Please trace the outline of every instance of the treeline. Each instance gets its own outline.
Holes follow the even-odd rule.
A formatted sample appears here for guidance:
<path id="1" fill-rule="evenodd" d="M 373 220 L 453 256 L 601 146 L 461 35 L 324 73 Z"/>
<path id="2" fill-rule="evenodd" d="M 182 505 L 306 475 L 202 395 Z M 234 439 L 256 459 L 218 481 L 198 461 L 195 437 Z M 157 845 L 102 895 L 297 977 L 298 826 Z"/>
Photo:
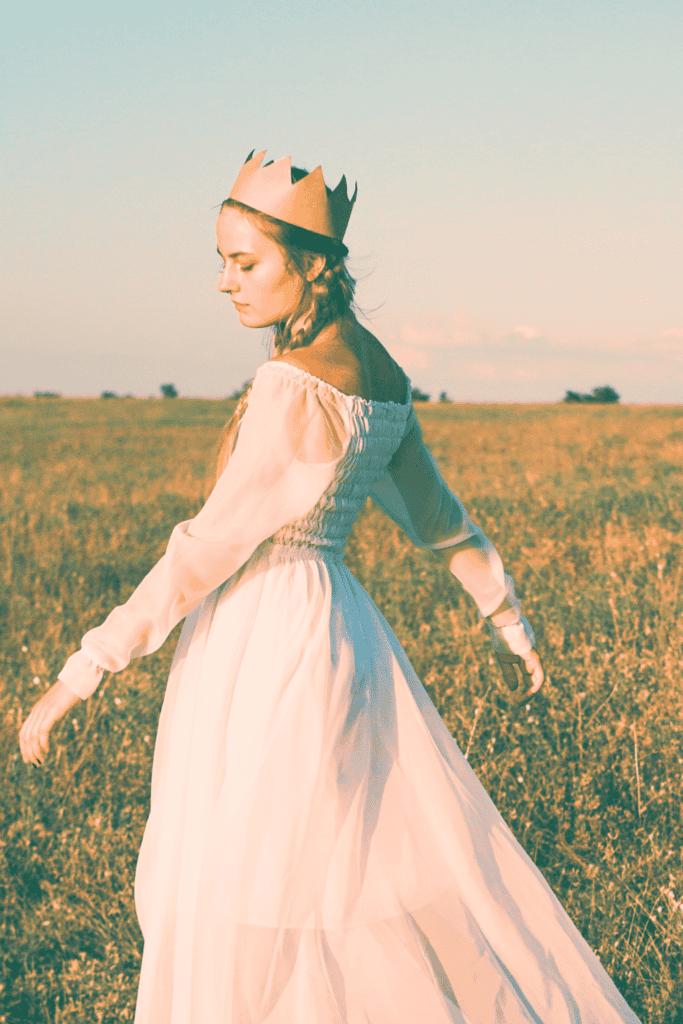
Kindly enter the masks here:
<path id="1" fill-rule="evenodd" d="M 620 397 L 614 388 L 608 385 L 597 387 L 589 394 L 567 390 L 562 402 L 567 403 L 592 403 L 613 404 L 619 402 Z M 174 384 L 168 383 L 160 385 L 160 390 L 163 398 L 178 398 L 178 392 Z M 415 386 L 412 390 L 412 398 L 414 402 L 431 402 L 431 394 L 423 391 Z M 250 380 L 243 382 L 241 388 L 235 390 L 227 396 L 228 400 L 239 400 L 251 384 Z M 34 391 L 34 398 L 57 398 L 62 397 L 60 393 L 45 391 Z M 107 390 L 102 392 L 100 398 L 105 399 L 119 398 L 119 395 L 115 392 Z M 453 402 L 443 390 L 439 396 L 438 403 L 448 403 Z M 134 397 L 131 393 L 123 397 Z"/>
<path id="2" fill-rule="evenodd" d="M 570 403 L 618 403 L 620 399 L 619 394 L 610 386 L 607 385 L 594 388 L 590 394 L 580 393 L 568 390 L 562 402 Z"/>
<path id="3" fill-rule="evenodd" d="M 615 389 L 608 385 L 597 387 L 589 394 L 567 390 L 562 402 L 571 403 L 619 403 L 620 396 Z M 426 402 L 431 401 L 431 395 L 415 387 L 413 391 L 413 401 Z M 451 401 L 445 392 L 441 391 L 438 401 L 442 403 Z"/>

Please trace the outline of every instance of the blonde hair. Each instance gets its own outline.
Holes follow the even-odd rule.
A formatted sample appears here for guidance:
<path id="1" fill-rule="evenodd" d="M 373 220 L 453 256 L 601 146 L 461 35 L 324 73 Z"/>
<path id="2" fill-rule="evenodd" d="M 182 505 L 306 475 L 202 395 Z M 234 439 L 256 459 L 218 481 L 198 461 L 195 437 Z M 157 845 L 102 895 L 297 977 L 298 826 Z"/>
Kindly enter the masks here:
<path id="1" fill-rule="evenodd" d="M 295 310 L 284 320 L 273 326 L 272 344 L 277 355 L 310 345 L 323 328 L 354 309 L 355 280 L 350 275 L 344 262 L 349 251 L 340 240 L 327 237 L 281 221 L 234 200 L 226 199 L 220 209 L 231 208 L 237 209 L 280 248 L 284 255 L 286 266 L 300 276 L 303 286 L 301 298 Z M 215 481 L 220 477 L 235 447 L 240 421 L 246 410 L 251 381 L 241 394 L 233 414 L 223 428 L 214 455 Z M 316 258 L 324 255 L 324 267 L 314 280 L 308 281 L 306 276 Z M 298 181 L 309 172 L 292 166 L 292 182 Z"/>

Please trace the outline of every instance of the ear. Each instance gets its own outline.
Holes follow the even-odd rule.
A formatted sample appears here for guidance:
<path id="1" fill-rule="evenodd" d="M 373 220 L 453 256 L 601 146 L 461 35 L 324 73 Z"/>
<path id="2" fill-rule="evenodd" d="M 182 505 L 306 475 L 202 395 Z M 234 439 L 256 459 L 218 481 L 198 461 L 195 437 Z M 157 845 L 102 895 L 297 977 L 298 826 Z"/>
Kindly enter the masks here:
<path id="1" fill-rule="evenodd" d="M 317 279 L 325 269 L 326 261 L 324 255 L 317 255 L 310 265 L 306 274 L 306 278 L 309 283 Z"/>

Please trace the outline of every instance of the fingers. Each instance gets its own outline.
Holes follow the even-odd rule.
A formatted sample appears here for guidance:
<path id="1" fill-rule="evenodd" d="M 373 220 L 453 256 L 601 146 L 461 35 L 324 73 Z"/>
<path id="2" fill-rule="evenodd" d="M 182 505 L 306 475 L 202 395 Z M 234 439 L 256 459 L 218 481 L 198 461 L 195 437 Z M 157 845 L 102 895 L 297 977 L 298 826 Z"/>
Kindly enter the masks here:
<path id="1" fill-rule="evenodd" d="M 50 729 L 66 712 L 71 707 L 79 703 L 81 699 L 76 695 L 61 681 L 58 681 L 45 693 L 34 707 L 20 730 L 19 739 L 23 760 L 37 765 L 42 763 L 48 751 Z"/>
<path id="2" fill-rule="evenodd" d="M 49 748 L 49 735 L 50 727 L 45 721 L 39 709 L 35 707 L 24 723 L 19 734 L 20 748 L 24 762 L 40 766 L 43 762 Z"/>
<path id="3" fill-rule="evenodd" d="M 527 686 L 527 699 L 531 699 L 540 689 L 543 684 L 545 677 L 544 671 L 539 656 L 535 650 L 531 650 L 523 659 L 519 659 L 523 662 L 522 672 Z"/>
<path id="4" fill-rule="evenodd" d="M 514 695 L 517 702 L 521 704 L 528 702 L 540 689 L 543 684 L 545 676 L 541 661 L 536 651 L 532 649 L 528 654 L 522 657 L 508 652 L 496 652 L 496 656 L 500 666 L 506 685 L 514 692 L 518 687 L 516 668 L 521 672 L 522 684 L 522 692 Z"/>
<path id="5" fill-rule="evenodd" d="M 531 675 L 533 688 L 533 692 L 537 692 L 540 688 L 544 681 L 545 675 L 538 653 L 533 649 L 524 659 L 526 672 Z"/>

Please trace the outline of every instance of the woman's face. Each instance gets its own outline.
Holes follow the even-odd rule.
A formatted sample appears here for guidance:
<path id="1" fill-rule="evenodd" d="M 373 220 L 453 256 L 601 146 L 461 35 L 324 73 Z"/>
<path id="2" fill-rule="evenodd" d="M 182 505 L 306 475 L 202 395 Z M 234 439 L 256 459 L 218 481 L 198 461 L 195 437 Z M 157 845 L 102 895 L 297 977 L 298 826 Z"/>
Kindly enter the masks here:
<path id="1" fill-rule="evenodd" d="M 248 327 L 268 327 L 284 319 L 298 306 L 304 286 L 301 277 L 287 267 L 282 250 L 269 238 L 261 232 L 238 210 L 228 207 L 221 211 L 217 224 L 218 251 L 225 263 L 219 284 L 219 290 L 228 293 L 237 310 L 242 324 Z"/>

